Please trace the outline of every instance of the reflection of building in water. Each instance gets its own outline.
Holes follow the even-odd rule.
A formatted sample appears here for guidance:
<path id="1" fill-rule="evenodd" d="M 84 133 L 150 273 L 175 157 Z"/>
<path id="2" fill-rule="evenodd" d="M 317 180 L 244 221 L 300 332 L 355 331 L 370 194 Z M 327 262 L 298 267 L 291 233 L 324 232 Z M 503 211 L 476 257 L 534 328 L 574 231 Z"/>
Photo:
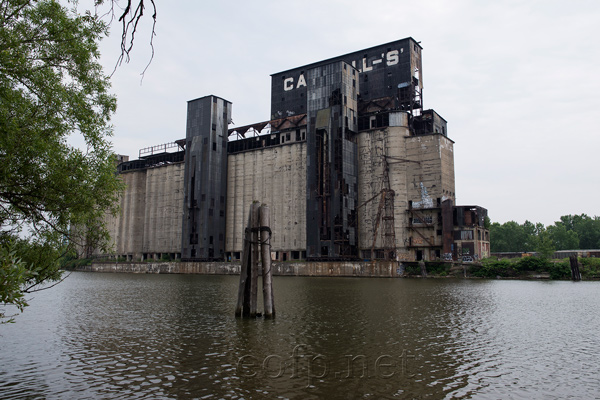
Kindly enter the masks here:
<path id="1" fill-rule="evenodd" d="M 122 215 L 109 221 L 117 255 L 130 259 L 177 258 L 192 260 L 236 260 L 240 258 L 249 205 L 256 200 L 269 204 L 272 215 L 272 246 L 274 258 L 281 261 L 302 259 L 313 260 L 395 259 L 408 260 L 462 259 L 468 261 L 489 255 L 489 233 L 485 226 L 488 211 L 478 206 L 454 206 L 455 194 L 453 142 L 447 135 L 446 121 L 434 110 L 423 110 L 423 79 L 420 45 L 411 37 L 272 75 L 271 120 L 228 130 L 233 104 L 214 95 L 188 101 L 187 137 L 170 144 L 143 149 L 138 160 L 121 162 L 118 169 L 128 188 L 122 197 Z"/>

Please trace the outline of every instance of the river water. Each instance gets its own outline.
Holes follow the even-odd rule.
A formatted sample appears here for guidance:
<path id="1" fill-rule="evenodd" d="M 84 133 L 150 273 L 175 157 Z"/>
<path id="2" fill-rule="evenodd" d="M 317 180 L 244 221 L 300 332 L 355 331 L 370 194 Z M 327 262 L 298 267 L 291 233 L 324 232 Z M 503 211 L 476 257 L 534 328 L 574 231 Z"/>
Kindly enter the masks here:
<path id="1" fill-rule="evenodd" d="M 62 284 L 31 296 L 30 305 L 14 324 L 0 325 L 0 399 L 169 399 L 334 398 L 401 399 L 424 398 L 542 399 L 555 398 L 600 398 L 599 368 L 600 354 L 600 282 L 558 282 L 440 279 L 394 279 L 274 277 L 276 319 L 243 320 L 234 318 L 238 276 L 159 275 L 72 273 Z"/>

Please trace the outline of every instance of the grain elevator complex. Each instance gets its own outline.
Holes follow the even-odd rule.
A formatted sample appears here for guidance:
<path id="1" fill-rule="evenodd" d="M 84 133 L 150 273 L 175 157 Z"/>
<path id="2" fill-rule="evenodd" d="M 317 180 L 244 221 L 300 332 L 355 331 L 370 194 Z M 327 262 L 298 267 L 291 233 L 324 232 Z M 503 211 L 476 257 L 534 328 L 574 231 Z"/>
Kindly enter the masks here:
<path id="1" fill-rule="evenodd" d="M 477 206 L 455 206 L 455 192 L 453 142 L 448 136 L 446 121 L 433 110 L 423 108 L 423 71 L 420 45 L 411 37 L 278 73 L 272 75 L 270 119 L 263 122 L 231 128 L 232 103 L 217 96 L 206 96 L 188 102 L 186 138 L 140 150 L 139 160 L 119 159 L 118 172 L 127 186 L 121 200 L 121 214 L 108 220 L 115 255 L 134 261 L 164 258 L 197 261 L 236 261 L 240 259 L 250 203 L 254 201 L 268 204 L 271 210 L 272 256 L 277 261 L 301 260 L 318 261 L 381 259 L 402 261 L 435 260 L 473 261 L 489 255 L 489 233 L 485 226 L 487 210 Z"/>

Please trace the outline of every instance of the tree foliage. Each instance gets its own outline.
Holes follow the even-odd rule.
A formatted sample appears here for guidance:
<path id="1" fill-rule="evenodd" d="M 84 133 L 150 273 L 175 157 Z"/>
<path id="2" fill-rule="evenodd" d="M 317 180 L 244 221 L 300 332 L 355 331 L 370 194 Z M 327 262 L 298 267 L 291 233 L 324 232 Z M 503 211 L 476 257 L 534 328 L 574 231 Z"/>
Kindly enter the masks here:
<path id="1" fill-rule="evenodd" d="M 590 217 L 585 214 L 579 215 L 564 215 L 552 225 L 545 227 L 540 223 L 534 224 L 528 221 L 522 224 L 512 221 L 501 224 L 496 222 L 490 225 L 491 252 L 538 252 L 546 256 L 557 250 L 600 249 L 600 217 Z"/>
<path id="2" fill-rule="evenodd" d="M 116 108 L 116 98 L 109 93 L 110 84 L 99 63 L 98 41 L 107 33 L 106 23 L 89 12 L 81 15 L 54 0 L 2 0 L 0 4 L 0 241 L 2 260 L 2 277 L 0 289 L 3 304 L 20 304 L 7 294 L 35 290 L 39 284 L 60 279 L 58 258 L 84 244 L 100 246 L 109 236 L 103 224 L 106 211 L 116 212 L 116 200 L 122 185 L 114 172 L 114 159 L 108 138 L 111 134 L 110 117 Z M 67 141 L 76 134 L 85 144 L 81 150 Z"/>

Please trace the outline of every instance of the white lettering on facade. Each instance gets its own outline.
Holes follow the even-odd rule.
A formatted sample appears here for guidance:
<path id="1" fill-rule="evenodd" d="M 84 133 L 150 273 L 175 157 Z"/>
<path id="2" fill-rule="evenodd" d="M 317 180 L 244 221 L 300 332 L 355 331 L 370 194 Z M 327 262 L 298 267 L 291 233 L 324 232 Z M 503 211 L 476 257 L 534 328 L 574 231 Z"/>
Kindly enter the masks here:
<path id="1" fill-rule="evenodd" d="M 382 58 L 372 60 L 370 66 L 369 66 L 367 57 L 362 58 L 362 62 L 358 62 L 361 64 L 359 68 L 357 68 L 357 61 L 355 60 L 351 62 L 351 66 L 358 69 L 359 73 L 372 71 L 379 64 L 383 64 L 385 58 L 385 66 L 393 66 L 399 64 L 400 59 L 399 55 L 403 53 L 404 48 L 400 48 L 399 50 L 392 50 L 385 53 L 381 53 Z M 307 86 L 306 80 L 304 74 L 300 74 L 296 82 L 292 76 L 283 80 L 284 91 L 289 91 Z"/>
<path id="2" fill-rule="evenodd" d="M 394 50 L 387 53 L 386 58 L 387 63 L 386 61 L 387 66 L 390 66 L 398 64 L 399 60 L 399 54 L 398 50 Z"/>
<path id="3" fill-rule="evenodd" d="M 284 90 L 287 91 L 294 89 L 294 80 L 291 76 L 290 78 L 286 78 L 284 81 Z"/>
<path id="4" fill-rule="evenodd" d="M 303 74 L 301 74 L 298 80 L 298 84 L 297 84 L 296 88 L 300 88 L 302 86 L 306 86 L 306 82 Z"/>

